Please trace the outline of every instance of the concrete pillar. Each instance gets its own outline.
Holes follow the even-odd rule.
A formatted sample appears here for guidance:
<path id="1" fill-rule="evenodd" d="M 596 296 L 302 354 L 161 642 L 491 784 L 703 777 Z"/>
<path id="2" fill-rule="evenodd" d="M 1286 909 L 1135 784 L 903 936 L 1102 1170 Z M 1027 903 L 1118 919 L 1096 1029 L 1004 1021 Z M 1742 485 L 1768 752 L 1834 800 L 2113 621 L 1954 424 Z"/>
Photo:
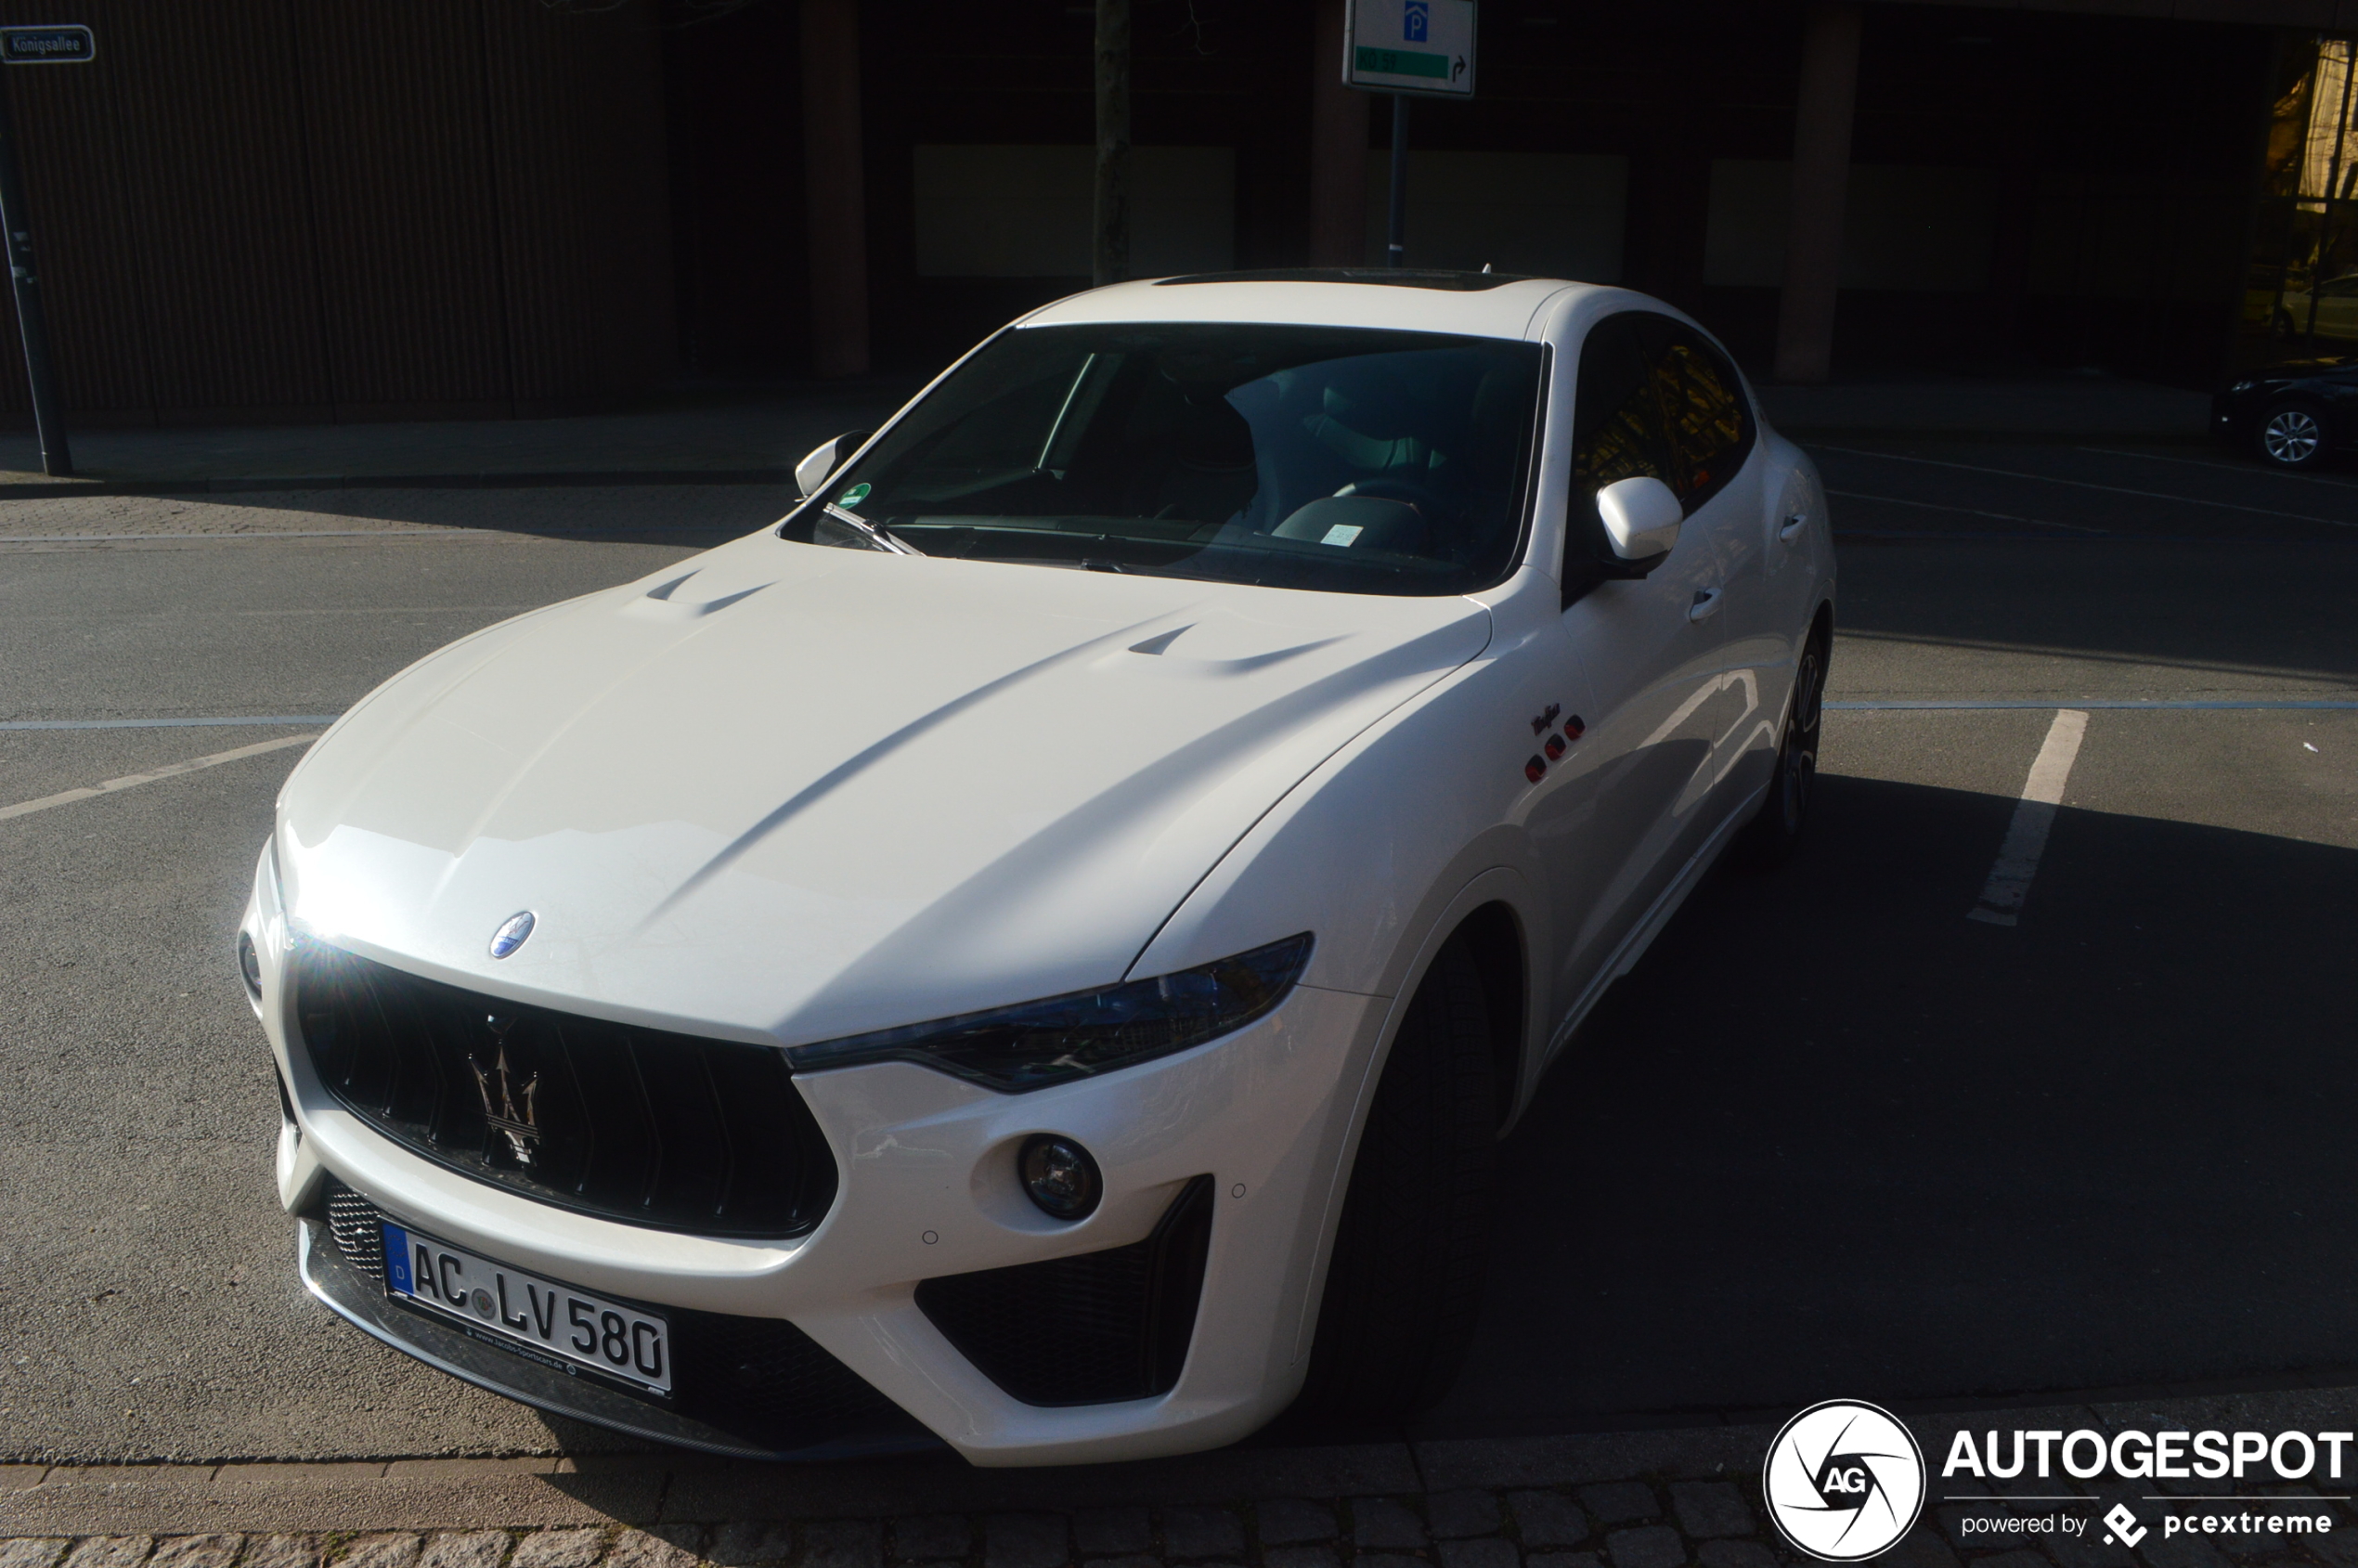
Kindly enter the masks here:
<path id="1" fill-rule="evenodd" d="M 820 377 L 858 376 L 870 369 L 863 162 L 861 112 L 858 0 L 800 0 L 803 120 L 813 372 Z"/>
<path id="2" fill-rule="evenodd" d="M 1342 85 L 1341 75 L 1345 0 L 1316 0 L 1313 27 L 1310 239 L 1310 261 L 1314 266 L 1352 266 L 1367 265 L 1366 195 L 1369 95 Z"/>
<path id="3" fill-rule="evenodd" d="M 1779 316 L 1773 378 L 1780 382 L 1816 384 L 1828 379 L 1834 323 L 1860 37 L 1860 10 L 1855 0 L 1816 0 L 1807 16 L 1796 111 L 1784 280 Z"/>
<path id="4" fill-rule="evenodd" d="M 1130 154 L 1131 150 L 1131 0 L 1096 0 L 1095 57 L 1096 146 L 1092 283 L 1100 287 L 1127 279 L 1131 267 Z"/>

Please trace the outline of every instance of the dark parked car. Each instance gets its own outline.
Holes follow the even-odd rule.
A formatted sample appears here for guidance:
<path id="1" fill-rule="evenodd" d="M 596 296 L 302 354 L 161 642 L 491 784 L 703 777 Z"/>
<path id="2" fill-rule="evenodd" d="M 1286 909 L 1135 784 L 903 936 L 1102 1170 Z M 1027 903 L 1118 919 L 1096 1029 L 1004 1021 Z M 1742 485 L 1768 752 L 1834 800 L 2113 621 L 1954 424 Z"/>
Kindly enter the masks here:
<path id="1" fill-rule="evenodd" d="M 2241 378 L 2213 397 L 2212 433 L 2278 468 L 2307 469 L 2322 465 L 2332 452 L 2358 445 L 2358 361 L 2324 359 L 2286 363 Z"/>

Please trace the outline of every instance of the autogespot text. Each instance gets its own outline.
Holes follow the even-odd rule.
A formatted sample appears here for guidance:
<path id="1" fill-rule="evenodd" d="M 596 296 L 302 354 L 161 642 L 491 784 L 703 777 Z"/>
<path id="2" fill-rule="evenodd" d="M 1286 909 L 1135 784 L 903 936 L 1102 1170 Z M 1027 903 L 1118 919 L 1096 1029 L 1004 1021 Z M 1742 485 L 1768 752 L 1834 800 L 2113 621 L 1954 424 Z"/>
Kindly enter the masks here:
<path id="1" fill-rule="evenodd" d="M 2036 1477 L 2050 1477 L 2054 1463 L 2072 1478 L 2244 1480 L 2248 1476 L 2290 1481 L 2312 1477 L 2342 1478 L 2347 1449 L 2358 1433 L 2339 1432 L 2263 1433 L 2257 1432 L 2119 1431 L 2109 1435 L 2083 1428 L 2067 1433 L 2058 1431 L 2014 1431 L 2008 1445 L 1995 1430 L 1986 1432 L 1978 1447 L 1971 1432 L 1957 1432 L 1940 1472 L 1945 1479 L 1963 1474 L 1989 1480 L 2023 1476 L 2028 1464 Z M 2190 1519 L 2170 1523 L 2193 1531 L 2202 1529 Z"/>

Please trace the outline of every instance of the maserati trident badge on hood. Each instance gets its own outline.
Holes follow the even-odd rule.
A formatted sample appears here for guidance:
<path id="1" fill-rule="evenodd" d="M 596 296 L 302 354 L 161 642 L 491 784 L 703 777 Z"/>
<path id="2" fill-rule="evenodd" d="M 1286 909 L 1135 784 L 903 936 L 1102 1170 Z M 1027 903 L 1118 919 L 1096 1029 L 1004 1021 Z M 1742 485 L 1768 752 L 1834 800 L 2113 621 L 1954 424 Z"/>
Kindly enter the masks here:
<path id="1" fill-rule="evenodd" d="M 521 948 L 533 932 L 537 918 L 531 911 L 525 911 L 512 915 L 499 926 L 491 939 L 488 951 L 493 959 L 505 959 Z"/>

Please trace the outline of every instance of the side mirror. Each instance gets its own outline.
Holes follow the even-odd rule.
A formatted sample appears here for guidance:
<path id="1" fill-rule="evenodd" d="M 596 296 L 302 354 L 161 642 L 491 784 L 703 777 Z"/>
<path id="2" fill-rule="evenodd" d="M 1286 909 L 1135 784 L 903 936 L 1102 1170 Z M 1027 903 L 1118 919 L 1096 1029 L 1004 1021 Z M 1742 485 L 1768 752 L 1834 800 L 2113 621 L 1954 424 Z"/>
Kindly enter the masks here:
<path id="1" fill-rule="evenodd" d="M 1626 562 L 1652 561 L 1668 553 L 1678 541 L 1684 515 L 1682 503 L 1665 483 L 1650 475 L 1621 479 L 1598 490 L 1595 500 L 1613 555 Z"/>
<path id="2" fill-rule="evenodd" d="M 797 464 L 794 473 L 800 495 L 806 499 L 817 493 L 847 458 L 869 439 L 872 433 L 863 431 L 847 432 L 814 448 Z"/>

